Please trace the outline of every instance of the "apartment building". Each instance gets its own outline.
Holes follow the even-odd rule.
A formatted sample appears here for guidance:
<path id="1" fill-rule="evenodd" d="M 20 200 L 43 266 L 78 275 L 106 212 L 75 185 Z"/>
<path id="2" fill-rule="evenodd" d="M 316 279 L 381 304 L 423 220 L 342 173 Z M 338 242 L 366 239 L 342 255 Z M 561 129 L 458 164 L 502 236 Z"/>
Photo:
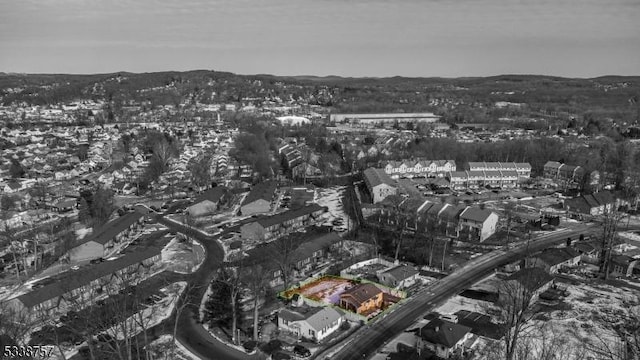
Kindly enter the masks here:
<path id="1" fill-rule="evenodd" d="M 389 161 L 383 164 L 384 171 L 393 178 L 404 177 L 443 177 L 448 173 L 456 170 L 456 164 L 454 160 L 403 160 L 401 161 Z"/>
<path id="2" fill-rule="evenodd" d="M 317 219 L 329 209 L 327 207 L 323 207 L 317 204 L 313 204 L 297 209 L 291 210 L 271 216 L 260 218 L 254 221 L 241 226 L 241 237 L 246 240 L 261 241 L 269 241 L 316 223 Z"/>
<path id="3" fill-rule="evenodd" d="M 104 257 L 118 244 L 134 234 L 143 227 L 144 221 L 144 215 L 138 211 L 134 211 L 126 214 L 114 220 L 109 222 L 87 237 L 80 244 L 69 250 L 68 254 L 70 262 L 79 262 Z"/>
<path id="4" fill-rule="evenodd" d="M 397 194 L 398 189 L 397 185 L 384 170 L 376 168 L 367 168 L 363 173 L 365 184 L 371 195 L 374 204 L 382 201 L 388 196 Z"/>
<path id="5" fill-rule="evenodd" d="M 55 316 L 67 312 L 71 307 L 78 310 L 88 306 L 99 297 L 104 294 L 111 294 L 126 286 L 134 285 L 144 280 L 147 276 L 160 270 L 162 266 L 161 255 L 161 249 L 157 247 L 149 247 L 125 254 L 118 258 L 95 264 L 88 264 L 75 270 L 71 270 L 54 277 L 45 279 L 33 285 L 32 290 L 9 300 L 7 304 L 17 311 L 25 311 L 32 316 Z"/>

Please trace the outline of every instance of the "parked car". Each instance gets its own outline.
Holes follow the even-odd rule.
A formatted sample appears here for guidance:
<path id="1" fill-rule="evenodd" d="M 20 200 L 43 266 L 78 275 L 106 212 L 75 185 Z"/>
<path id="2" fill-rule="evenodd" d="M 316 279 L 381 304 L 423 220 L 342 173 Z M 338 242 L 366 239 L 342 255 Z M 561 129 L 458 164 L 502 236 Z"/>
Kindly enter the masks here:
<path id="1" fill-rule="evenodd" d="M 294 354 L 295 354 L 302 357 L 307 357 L 311 356 L 311 353 L 309 349 L 301 345 L 295 345 L 293 350 Z"/>

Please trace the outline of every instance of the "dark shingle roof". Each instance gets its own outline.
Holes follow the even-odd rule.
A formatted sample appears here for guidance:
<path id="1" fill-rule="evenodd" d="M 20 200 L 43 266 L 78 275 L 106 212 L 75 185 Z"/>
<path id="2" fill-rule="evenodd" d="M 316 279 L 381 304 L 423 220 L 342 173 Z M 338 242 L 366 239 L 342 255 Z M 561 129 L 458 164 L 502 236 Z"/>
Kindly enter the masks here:
<path id="1" fill-rule="evenodd" d="M 364 170 L 363 174 L 369 185 L 372 187 L 382 184 L 386 184 L 390 186 L 396 186 L 395 183 L 384 170 L 375 168 L 369 168 Z"/>
<path id="2" fill-rule="evenodd" d="M 270 202 L 277 187 L 276 181 L 267 181 L 255 185 L 247 195 L 244 200 L 242 204 L 243 205 L 249 204 L 257 200 L 262 199 Z"/>
<path id="3" fill-rule="evenodd" d="M 340 236 L 336 233 L 331 233 L 324 235 L 320 236 L 313 239 L 300 245 L 294 252 L 292 256 L 293 261 L 297 261 L 306 259 L 312 256 L 314 252 L 328 247 L 340 241 L 341 240 Z"/>
<path id="4" fill-rule="evenodd" d="M 349 295 L 353 297 L 357 302 L 361 304 L 376 296 L 382 292 L 379 288 L 372 284 L 368 283 L 362 283 L 364 284 L 359 284 L 343 292 L 340 296 L 341 298 Z"/>
<path id="5" fill-rule="evenodd" d="M 477 207 L 468 207 L 460 214 L 460 218 L 463 219 L 470 220 L 478 222 L 484 222 L 492 213 L 492 211 L 485 209 L 481 209 Z"/>
<path id="6" fill-rule="evenodd" d="M 543 269 L 536 267 L 523 269 L 513 274 L 506 279 L 510 281 L 514 280 L 519 282 L 519 283 L 530 291 L 534 291 L 540 288 L 554 279 L 554 277 L 552 276 Z"/>
<path id="7" fill-rule="evenodd" d="M 440 319 L 434 319 L 420 329 L 420 337 L 425 340 L 433 344 L 443 345 L 449 348 L 454 347 L 465 335 L 469 333 L 472 329 L 466 326 Z"/>
<path id="8" fill-rule="evenodd" d="M 419 273 L 419 271 L 412 267 L 407 265 L 400 265 L 398 266 L 393 268 L 385 271 L 384 273 L 387 273 L 392 275 L 395 279 L 399 280 L 403 280 L 411 277 Z"/>
<path id="9" fill-rule="evenodd" d="M 106 224 L 83 241 L 79 244 L 83 244 L 92 241 L 103 245 L 120 233 L 128 228 L 137 221 L 144 215 L 139 212 L 135 211 L 126 214 Z"/>
<path id="10" fill-rule="evenodd" d="M 113 260 L 108 260 L 101 263 L 89 265 L 78 270 L 71 270 L 55 282 L 33 290 L 17 297 L 23 303 L 25 307 L 30 308 L 36 305 L 57 297 L 88 284 L 95 280 L 116 272 L 129 266 L 138 263 L 155 256 L 161 254 L 161 249 L 157 247 L 148 247 L 139 251 L 130 253 Z"/>
<path id="11" fill-rule="evenodd" d="M 226 187 L 222 186 L 219 186 L 209 189 L 200 195 L 194 202 L 194 204 L 195 204 L 199 203 L 205 200 L 207 200 L 218 203 L 217 202 L 229 191 Z"/>
<path id="12" fill-rule="evenodd" d="M 278 214 L 272 216 L 266 217 L 256 220 L 257 223 L 264 227 L 268 227 L 273 225 L 280 224 L 286 221 L 310 214 L 317 211 L 322 210 L 326 211 L 329 208 L 323 207 L 317 204 L 313 204 L 297 209 L 288 211 Z"/>
<path id="13" fill-rule="evenodd" d="M 564 262 L 570 259 L 580 256 L 580 254 L 575 250 L 571 248 L 550 248 L 543 251 L 536 256 L 544 261 L 544 262 L 553 266 Z"/>

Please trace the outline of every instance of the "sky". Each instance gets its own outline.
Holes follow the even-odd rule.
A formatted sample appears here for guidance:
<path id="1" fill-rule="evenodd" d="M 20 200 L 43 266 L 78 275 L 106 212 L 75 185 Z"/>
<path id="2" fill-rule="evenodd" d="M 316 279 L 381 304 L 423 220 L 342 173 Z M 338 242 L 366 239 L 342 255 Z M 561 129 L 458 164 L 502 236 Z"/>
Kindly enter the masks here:
<path id="1" fill-rule="evenodd" d="M 103 73 L 123 71 L 136 72 L 206 69 L 244 74 L 370 76 L 375 77 L 398 76 L 442 77 L 485 76 L 504 74 L 536 74 L 572 77 L 592 77 L 604 75 L 640 75 L 640 0 L 178 0 L 0 0 L 0 72 L 43 73 Z"/>

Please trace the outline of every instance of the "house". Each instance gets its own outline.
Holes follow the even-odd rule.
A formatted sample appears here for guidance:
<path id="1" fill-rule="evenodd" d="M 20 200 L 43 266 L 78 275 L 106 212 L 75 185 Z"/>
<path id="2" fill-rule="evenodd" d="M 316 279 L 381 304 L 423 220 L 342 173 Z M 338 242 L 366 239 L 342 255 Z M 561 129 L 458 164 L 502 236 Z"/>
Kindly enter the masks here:
<path id="1" fill-rule="evenodd" d="M 203 193 L 195 200 L 193 205 L 189 206 L 187 209 L 188 214 L 193 217 L 197 217 L 211 214 L 217 211 L 218 206 L 225 198 L 228 195 L 229 191 L 226 187 L 222 186 L 219 186 L 209 189 Z"/>
<path id="2" fill-rule="evenodd" d="M 276 181 L 267 181 L 258 184 L 253 187 L 242 202 L 240 209 L 242 215 L 247 216 L 269 212 L 271 208 L 271 204 L 277 187 Z"/>
<path id="3" fill-rule="evenodd" d="M 636 269 L 637 264 L 640 260 L 624 255 L 618 255 L 612 254 L 610 261 L 609 274 L 616 277 L 627 277 L 632 276 L 635 272 L 636 274 L 640 273 L 640 269 Z"/>
<path id="4" fill-rule="evenodd" d="M 422 350 L 427 349 L 434 353 L 440 358 L 447 359 L 456 354 L 461 354 L 466 348 L 470 348 L 473 335 L 471 332 L 472 328 L 442 319 L 433 319 L 419 330 L 418 348 Z"/>
<path id="5" fill-rule="evenodd" d="M 478 239 L 481 242 L 488 238 L 496 232 L 497 225 L 499 218 L 497 214 L 489 210 L 469 206 L 459 214 L 459 226 L 461 230 L 468 231 L 470 237 Z"/>
<path id="6" fill-rule="evenodd" d="M 312 269 L 327 256 L 328 251 L 334 244 L 338 243 L 343 239 L 336 233 L 333 232 L 328 234 L 319 236 L 300 245 L 294 250 L 291 256 L 291 263 L 298 274 L 303 274 L 307 271 Z"/>
<path id="7" fill-rule="evenodd" d="M 537 301 L 538 296 L 549 288 L 552 284 L 555 278 L 540 267 L 531 267 L 529 268 L 525 268 L 517 272 L 512 274 L 507 278 L 505 280 L 504 286 L 499 289 L 499 297 L 511 302 L 514 297 L 519 298 L 523 296 L 530 297 L 532 302 Z"/>
<path id="8" fill-rule="evenodd" d="M 66 212 L 70 211 L 77 207 L 78 202 L 77 199 L 64 199 L 57 202 L 52 205 L 52 210 L 59 212 L 59 213 Z"/>
<path id="9" fill-rule="evenodd" d="M 577 252 L 581 255 L 581 261 L 590 262 L 592 263 L 597 261 L 600 257 L 601 251 L 601 246 L 598 241 L 585 241 L 577 243 L 573 246 Z"/>
<path id="10" fill-rule="evenodd" d="M 563 206 L 568 213 L 578 215 L 588 215 L 595 216 L 604 214 L 617 208 L 620 202 L 615 195 L 610 191 L 606 190 L 595 193 L 584 195 L 570 199 L 564 199 Z"/>
<path id="11" fill-rule="evenodd" d="M 76 262 L 90 260 L 106 256 L 116 244 L 124 240 L 136 230 L 139 229 L 144 221 L 144 216 L 141 212 L 134 211 L 118 218 L 104 225 L 92 234 L 86 237 L 80 244 L 69 250 L 69 261 Z"/>
<path id="12" fill-rule="evenodd" d="M 386 174 L 384 170 L 375 168 L 369 168 L 363 171 L 365 184 L 371 195 L 374 204 L 384 200 L 387 196 L 396 194 L 398 190 L 396 183 Z"/>
<path id="13" fill-rule="evenodd" d="M 565 247 L 566 248 L 552 248 L 546 249 L 539 253 L 531 257 L 525 258 L 525 267 L 536 267 L 544 269 L 547 273 L 554 274 L 564 268 L 576 266 L 580 262 L 581 254 L 574 249 Z"/>
<path id="14" fill-rule="evenodd" d="M 16 311 L 23 311 L 32 316 L 39 316 L 43 313 L 52 316 L 65 313 L 68 308 L 81 309 L 91 304 L 101 293 L 113 293 L 125 286 L 134 285 L 145 279 L 146 275 L 156 272 L 161 269 L 161 249 L 157 247 L 148 247 L 128 253 L 116 259 L 106 261 L 96 264 L 85 265 L 79 269 L 69 271 L 41 281 L 33 285 L 32 290 L 23 294 L 8 300 L 7 304 Z"/>
<path id="15" fill-rule="evenodd" d="M 556 179 L 557 178 L 559 174 L 559 170 L 562 165 L 561 163 L 554 161 L 547 161 L 543 167 L 543 176 L 546 178 L 552 179 Z"/>
<path id="16" fill-rule="evenodd" d="M 406 265 L 399 265 L 378 274 L 378 278 L 382 284 L 390 287 L 398 289 L 402 289 L 407 288 L 415 284 L 419 276 L 419 271 L 413 267 Z"/>
<path id="17" fill-rule="evenodd" d="M 582 167 L 578 166 L 569 165 L 553 161 L 548 161 L 543 168 L 543 175 L 545 178 L 558 180 L 570 182 L 579 182 L 583 179 L 586 174 L 586 170 Z"/>
<path id="18" fill-rule="evenodd" d="M 308 338 L 313 340 L 319 342 L 338 330 L 344 319 L 343 314 L 331 307 L 310 308 L 306 307 L 293 310 L 285 309 L 280 310 L 278 314 L 278 329 L 286 331 L 293 334 L 299 338 Z"/>
<path id="19" fill-rule="evenodd" d="M 242 225 L 240 229 L 242 238 L 250 240 L 260 240 L 265 241 L 272 240 L 281 236 L 287 234 L 314 223 L 329 208 L 320 206 L 316 204 L 312 204 L 307 206 L 266 217 L 260 218 L 252 222 Z"/>
<path id="20" fill-rule="evenodd" d="M 372 284 L 368 283 L 362 283 L 351 288 L 340 294 L 340 307 L 349 311 L 365 316 L 382 309 L 384 302 L 384 293 L 379 288 Z"/>

